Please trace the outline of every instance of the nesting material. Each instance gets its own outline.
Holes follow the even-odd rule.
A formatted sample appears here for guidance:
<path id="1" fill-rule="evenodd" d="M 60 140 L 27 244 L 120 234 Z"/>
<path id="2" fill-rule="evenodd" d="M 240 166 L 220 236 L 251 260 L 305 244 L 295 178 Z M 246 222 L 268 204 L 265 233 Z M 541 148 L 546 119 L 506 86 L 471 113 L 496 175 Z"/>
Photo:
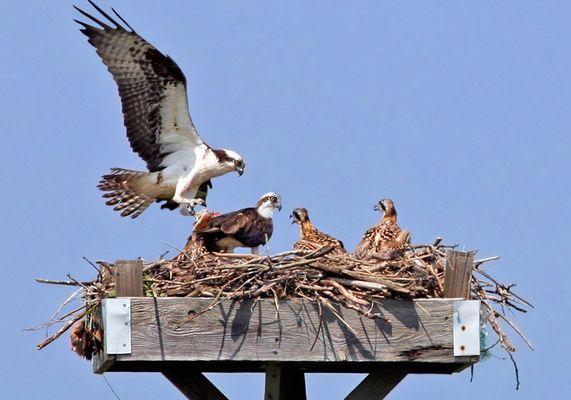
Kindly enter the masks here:
<path id="1" fill-rule="evenodd" d="M 335 310 L 332 303 L 338 303 L 368 318 L 385 318 L 373 312 L 375 301 L 388 298 L 414 299 L 443 297 L 447 250 L 456 247 L 442 245 L 440 238 L 430 245 L 411 245 L 400 259 L 386 261 L 382 257 L 365 260 L 355 259 L 352 255 L 335 253 L 331 246 L 325 246 L 315 251 L 295 250 L 273 255 L 217 254 L 204 252 L 197 243 L 190 240 L 185 248 L 174 259 L 143 263 L 143 284 L 145 296 L 164 297 L 205 297 L 213 299 L 210 305 L 196 314 L 195 319 L 223 301 L 250 298 L 272 298 L 276 300 L 299 298 L 317 302 L 323 307 Z M 37 280 L 43 283 L 80 286 L 74 296 L 82 298 L 83 306 L 68 313 L 61 311 L 72 301 L 69 297 L 54 317 L 41 327 L 63 324 L 54 334 L 37 346 L 43 348 L 73 326 L 72 347 L 80 355 L 88 357 L 100 347 L 86 344 L 90 335 L 100 342 L 101 336 L 96 314 L 102 298 L 116 296 L 112 264 L 100 261 L 94 266 L 99 272 L 95 280 L 81 283 L 70 276 L 68 281 Z M 514 285 L 501 284 L 483 269 L 484 263 L 498 259 L 498 256 L 474 261 L 470 297 L 481 300 L 486 318 L 498 338 L 488 349 L 498 344 L 510 354 L 517 350 L 504 330 L 507 325 L 531 347 L 531 343 L 506 315 L 507 310 L 526 313 L 532 305 L 513 291 Z"/>

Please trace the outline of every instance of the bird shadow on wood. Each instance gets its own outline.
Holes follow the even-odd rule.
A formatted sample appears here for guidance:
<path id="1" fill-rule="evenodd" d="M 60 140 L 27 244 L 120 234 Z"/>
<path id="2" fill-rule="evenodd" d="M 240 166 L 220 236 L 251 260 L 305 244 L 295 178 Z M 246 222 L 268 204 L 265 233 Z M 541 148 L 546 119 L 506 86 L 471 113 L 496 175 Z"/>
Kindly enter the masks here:
<path id="1" fill-rule="evenodd" d="M 391 315 L 403 325 L 408 328 L 413 329 L 418 331 L 420 328 L 420 317 L 417 312 L 416 308 L 413 301 L 408 300 L 396 299 L 387 299 L 385 302 L 385 310 L 389 310 Z M 383 310 L 376 304 L 377 309 L 376 312 Z"/>
<path id="2" fill-rule="evenodd" d="M 161 358 L 163 360 L 165 360 L 165 353 L 163 339 L 163 335 L 161 322 L 160 318 L 159 307 L 158 302 L 156 297 L 153 297 L 153 301 L 155 317 L 155 323 L 156 323 L 159 342 Z"/>
<path id="3" fill-rule="evenodd" d="M 222 358 L 226 339 L 227 335 L 228 327 L 229 322 L 232 311 L 235 305 L 235 302 L 231 302 L 229 306 L 225 310 L 225 308 L 222 302 L 218 306 L 220 314 L 219 322 L 223 329 L 220 345 L 218 353 L 218 359 Z"/>
<path id="4" fill-rule="evenodd" d="M 391 323 L 376 317 L 373 322 L 376 329 L 370 329 L 370 319 L 366 317 L 360 316 L 359 322 L 366 341 L 372 353 L 376 355 L 380 345 L 391 345 L 391 340 L 393 332 L 393 328 Z M 375 305 L 372 312 L 383 315 L 382 310 L 378 305 Z M 371 333 L 373 333 L 374 337 L 371 337 Z"/>
<path id="5" fill-rule="evenodd" d="M 251 300 L 233 300 L 227 308 L 226 310 L 222 303 L 218 305 L 221 317 L 219 321 L 223 328 L 222 339 L 218 354 L 219 359 L 223 356 L 223 352 L 228 331 L 230 327 L 230 338 L 235 342 L 239 342 L 230 356 L 230 358 L 234 358 L 240 351 L 246 340 L 253 312 L 253 305 Z M 238 307 L 234 313 L 234 310 L 237 305 Z"/>
<path id="6" fill-rule="evenodd" d="M 344 337 L 346 346 L 343 350 L 343 353 L 339 354 L 339 359 L 343 361 L 348 360 L 363 360 L 363 358 L 367 360 L 375 360 L 375 354 L 372 348 L 367 349 L 359 337 L 357 337 L 353 331 L 356 332 L 354 327 L 349 328 L 348 323 L 341 321 L 339 317 L 344 319 L 343 312 L 346 310 L 338 304 L 333 305 L 333 306 L 339 316 L 334 315 L 332 311 L 326 310 L 327 319 L 325 319 L 324 323 L 328 324 L 335 321 Z M 363 331 L 366 335 L 367 330 L 366 326 Z"/>
<path id="7" fill-rule="evenodd" d="M 319 340 L 323 354 L 323 359 L 326 360 L 332 359 L 337 360 L 375 360 L 379 343 L 378 334 L 379 331 L 387 343 L 390 343 L 389 338 L 392 334 L 392 328 L 391 324 L 380 319 L 376 319 L 372 320 L 365 317 L 359 317 L 359 326 L 351 326 L 344 318 L 343 313 L 346 309 L 340 305 L 335 305 L 335 314 L 331 310 L 323 309 L 321 320 L 315 321 L 311 316 L 319 313 L 319 306 L 311 303 L 312 311 L 308 310 L 308 305 L 305 301 L 300 309 L 304 311 L 304 317 L 299 316 L 302 324 L 306 326 L 306 332 L 309 338 L 314 337 L 314 346 Z M 344 348 L 339 348 L 340 341 L 344 344 Z M 336 325 L 335 329 L 331 329 L 332 324 Z M 358 335 L 363 337 L 358 337 L 352 330 L 356 331 Z M 339 331 L 343 336 L 343 340 L 339 336 Z"/>

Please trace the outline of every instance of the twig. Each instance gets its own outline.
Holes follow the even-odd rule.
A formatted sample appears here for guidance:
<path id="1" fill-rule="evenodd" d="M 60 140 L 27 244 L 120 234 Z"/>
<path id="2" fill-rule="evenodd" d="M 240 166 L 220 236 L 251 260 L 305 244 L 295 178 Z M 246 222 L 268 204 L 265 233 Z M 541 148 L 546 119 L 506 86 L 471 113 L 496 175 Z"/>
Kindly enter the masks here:
<path id="1" fill-rule="evenodd" d="M 39 283 L 48 284 L 60 285 L 73 286 L 86 286 L 90 285 L 94 283 L 94 281 L 80 282 L 79 282 L 75 280 L 64 281 L 60 280 L 53 280 L 41 278 L 36 278 L 35 281 Z"/>
<path id="2" fill-rule="evenodd" d="M 70 328 L 73 324 L 79 320 L 84 317 L 87 312 L 87 309 L 69 320 L 52 335 L 37 345 L 38 350 L 42 349 L 49 344 L 58 338 Z"/>
<path id="3" fill-rule="evenodd" d="M 494 312 L 495 316 L 495 317 L 499 317 L 503 320 L 516 332 L 532 351 L 534 350 L 534 347 L 532 343 L 528 340 L 520 329 L 511 321 L 506 317 L 500 313 Z"/>
<path id="4" fill-rule="evenodd" d="M 516 385 L 516 391 L 519 390 L 520 384 L 519 375 L 519 371 L 518 366 L 512 353 L 508 351 L 507 352 L 507 353 L 509 357 L 512 362 L 515 371 Z"/>
<path id="5" fill-rule="evenodd" d="M 475 260 L 473 263 L 474 267 L 478 268 L 477 267 L 486 262 L 492 261 L 500 259 L 500 257 L 498 256 L 492 256 L 494 257 L 482 258 L 484 259 Z"/>

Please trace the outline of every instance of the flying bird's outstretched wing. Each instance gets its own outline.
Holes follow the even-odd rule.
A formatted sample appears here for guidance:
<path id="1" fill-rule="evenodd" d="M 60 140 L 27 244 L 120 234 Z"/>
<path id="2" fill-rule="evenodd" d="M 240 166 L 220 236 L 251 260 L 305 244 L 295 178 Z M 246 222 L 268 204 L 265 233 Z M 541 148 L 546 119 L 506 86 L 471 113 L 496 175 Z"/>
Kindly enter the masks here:
<path id="1" fill-rule="evenodd" d="M 204 143 L 193 124 L 188 109 L 186 79 L 180 68 L 170 57 L 163 54 L 135 32 L 123 18 L 113 10 L 114 14 L 127 26 L 124 27 L 90 0 L 90 4 L 106 18 L 106 23 L 76 7 L 74 8 L 99 26 L 98 27 L 76 20 L 83 27 L 82 31 L 88 38 L 89 43 L 95 47 L 98 54 L 111 73 L 118 86 L 127 134 L 131 147 L 147 164 L 147 168 L 152 172 L 161 170 L 170 165 L 194 160 L 194 148 Z"/>

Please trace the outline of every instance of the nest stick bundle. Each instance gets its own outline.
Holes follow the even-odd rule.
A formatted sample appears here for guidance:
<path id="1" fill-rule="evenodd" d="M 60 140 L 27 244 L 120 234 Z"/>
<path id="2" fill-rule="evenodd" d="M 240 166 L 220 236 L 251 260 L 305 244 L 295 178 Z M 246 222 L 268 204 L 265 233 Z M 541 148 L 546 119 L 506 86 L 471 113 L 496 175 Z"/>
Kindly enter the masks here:
<path id="1" fill-rule="evenodd" d="M 376 301 L 388 298 L 410 299 L 443 297 L 447 249 L 456 247 L 442 245 L 440 238 L 432 245 L 412 245 L 399 260 L 358 260 L 347 254 L 333 253 L 331 247 L 325 246 L 315 251 L 295 250 L 273 255 L 217 254 L 193 251 L 191 240 L 175 259 L 144 263 L 143 272 L 144 296 L 161 297 L 204 297 L 212 299 L 211 304 L 192 318 L 198 318 L 225 300 L 273 298 L 277 301 L 297 298 L 317 302 L 320 307 L 328 308 L 336 314 L 333 303 L 339 304 L 368 318 L 386 318 L 374 312 Z M 56 331 L 37 347 L 43 348 L 73 326 L 72 343 L 77 353 L 88 357 L 100 348 L 101 330 L 95 313 L 102 299 L 116 296 L 112 264 L 101 261 L 91 265 L 98 270 L 97 279 L 87 282 L 80 282 L 69 276 L 67 281 L 37 280 L 43 283 L 78 286 L 78 290 L 64 302 L 51 319 L 39 328 L 61 325 Z M 514 286 L 502 284 L 485 271 L 483 264 L 498 259 L 498 256 L 474 261 L 470 297 L 481 300 L 487 320 L 498 338 L 487 350 L 499 344 L 513 360 L 512 354 L 516 349 L 503 327 L 507 326 L 531 347 L 530 343 L 519 328 L 507 317 L 507 310 L 525 313 L 532 305 L 512 290 Z M 83 305 L 68 312 L 64 312 L 74 298 L 82 297 Z"/>

